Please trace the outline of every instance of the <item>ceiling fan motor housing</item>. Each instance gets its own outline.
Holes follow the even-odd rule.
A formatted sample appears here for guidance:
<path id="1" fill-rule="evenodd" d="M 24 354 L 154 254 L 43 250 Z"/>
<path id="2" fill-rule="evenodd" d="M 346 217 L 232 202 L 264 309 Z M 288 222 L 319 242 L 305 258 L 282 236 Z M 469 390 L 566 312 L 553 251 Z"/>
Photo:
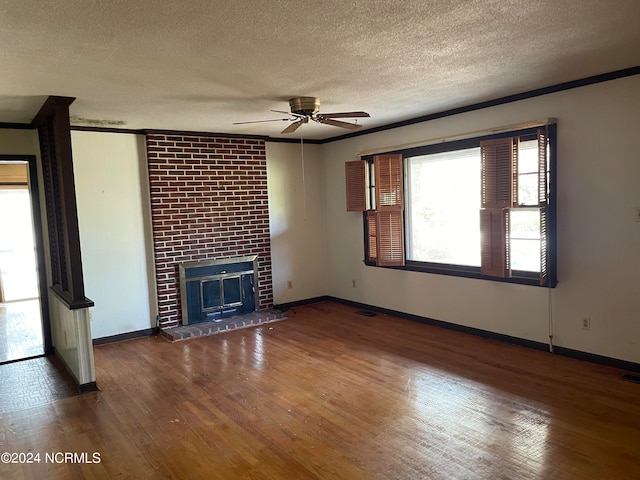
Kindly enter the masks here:
<path id="1" fill-rule="evenodd" d="M 290 99 L 289 103 L 292 114 L 293 113 L 306 116 L 315 114 L 319 111 L 320 107 L 320 102 L 319 98 L 315 97 L 296 97 Z"/>

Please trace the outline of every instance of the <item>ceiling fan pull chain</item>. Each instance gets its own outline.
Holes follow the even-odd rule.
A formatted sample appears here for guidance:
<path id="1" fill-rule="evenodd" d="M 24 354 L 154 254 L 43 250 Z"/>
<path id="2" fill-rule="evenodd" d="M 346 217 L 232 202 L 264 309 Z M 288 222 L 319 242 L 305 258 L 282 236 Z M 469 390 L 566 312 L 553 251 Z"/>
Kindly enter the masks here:
<path id="1" fill-rule="evenodd" d="M 303 138 L 302 131 L 300 131 L 301 156 L 302 181 L 303 206 L 303 219 L 306 220 L 307 218 L 306 191 L 306 179 L 305 172 L 304 153 Z"/>

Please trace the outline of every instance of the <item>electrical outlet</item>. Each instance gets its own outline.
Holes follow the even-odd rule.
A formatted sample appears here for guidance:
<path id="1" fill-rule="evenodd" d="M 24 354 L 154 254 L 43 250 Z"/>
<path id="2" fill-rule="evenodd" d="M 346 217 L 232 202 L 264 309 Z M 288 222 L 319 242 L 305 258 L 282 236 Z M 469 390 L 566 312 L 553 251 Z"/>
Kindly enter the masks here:
<path id="1" fill-rule="evenodd" d="M 590 330 L 590 327 L 591 321 L 590 317 L 584 317 L 582 321 L 582 326 L 583 330 Z"/>
<path id="2" fill-rule="evenodd" d="M 287 283 L 287 287 L 288 289 L 292 289 L 293 288 L 293 284 L 291 280 L 290 279 Z"/>
<path id="3" fill-rule="evenodd" d="M 352 281 L 352 288 L 356 288 L 356 281 L 354 278 Z"/>

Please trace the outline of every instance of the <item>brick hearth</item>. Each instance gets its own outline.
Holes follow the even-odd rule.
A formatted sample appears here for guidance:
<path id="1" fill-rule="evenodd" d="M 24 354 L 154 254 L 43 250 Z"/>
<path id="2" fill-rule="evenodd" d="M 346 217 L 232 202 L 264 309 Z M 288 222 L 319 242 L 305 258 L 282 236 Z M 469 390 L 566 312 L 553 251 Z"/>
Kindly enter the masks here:
<path id="1" fill-rule="evenodd" d="M 278 310 L 270 309 L 237 316 L 224 319 L 218 322 L 201 322 L 183 326 L 164 328 L 161 329 L 161 334 L 171 341 L 177 341 L 204 336 L 208 336 L 243 328 L 251 327 L 286 319 L 287 317 L 284 313 Z"/>

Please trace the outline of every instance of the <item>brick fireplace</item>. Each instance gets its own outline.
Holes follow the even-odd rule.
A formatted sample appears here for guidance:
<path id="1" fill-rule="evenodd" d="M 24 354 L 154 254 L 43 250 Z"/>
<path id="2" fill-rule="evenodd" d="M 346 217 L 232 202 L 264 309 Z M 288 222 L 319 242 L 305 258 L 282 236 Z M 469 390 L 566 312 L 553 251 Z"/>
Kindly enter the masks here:
<path id="1" fill-rule="evenodd" d="M 220 137 L 216 136 L 149 133 L 146 137 L 158 303 L 161 328 L 182 324 L 179 284 L 179 265 L 191 262 L 257 255 L 258 270 L 257 293 L 258 309 L 267 309 L 273 307 L 273 300 L 265 144 L 262 139 Z"/>

